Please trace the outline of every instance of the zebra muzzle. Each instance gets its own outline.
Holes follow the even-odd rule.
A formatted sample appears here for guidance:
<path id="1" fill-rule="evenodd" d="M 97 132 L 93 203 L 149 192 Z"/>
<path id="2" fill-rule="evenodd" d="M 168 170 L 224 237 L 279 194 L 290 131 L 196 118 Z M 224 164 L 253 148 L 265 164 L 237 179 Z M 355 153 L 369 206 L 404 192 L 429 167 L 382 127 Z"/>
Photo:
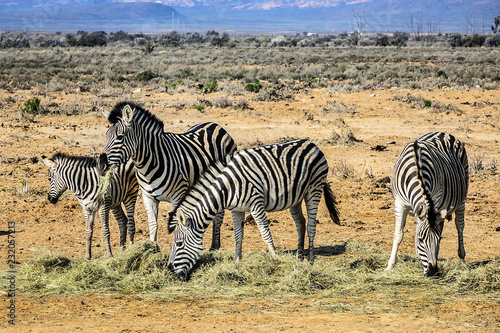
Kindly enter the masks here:
<path id="1" fill-rule="evenodd" d="M 178 280 L 182 281 L 186 281 L 187 279 L 187 274 L 184 270 L 180 271 L 176 271 L 174 266 L 173 264 L 169 264 L 167 267 L 172 274 L 173 272 L 173 274 Z"/>
<path id="2" fill-rule="evenodd" d="M 425 274 L 426 277 L 430 277 L 435 275 L 437 273 L 438 269 L 437 265 L 438 264 L 434 265 L 430 263 L 429 262 L 427 270 Z"/>
<path id="3" fill-rule="evenodd" d="M 53 204 L 56 204 L 58 201 L 58 197 L 51 197 L 49 194 L 48 199 L 48 201 Z"/>

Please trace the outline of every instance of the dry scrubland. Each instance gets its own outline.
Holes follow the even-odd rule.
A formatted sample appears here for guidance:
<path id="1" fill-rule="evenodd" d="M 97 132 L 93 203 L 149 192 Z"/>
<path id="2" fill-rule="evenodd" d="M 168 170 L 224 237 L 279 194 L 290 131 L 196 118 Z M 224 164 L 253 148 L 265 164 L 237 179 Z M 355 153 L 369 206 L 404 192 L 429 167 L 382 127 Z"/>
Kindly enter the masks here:
<path id="1" fill-rule="evenodd" d="M 500 329 L 500 246 L 499 179 L 500 53 L 498 48 L 452 48 L 446 45 L 410 43 L 405 47 L 339 47 L 325 43 L 307 47 L 269 47 L 270 38 L 262 36 L 226 47 L 211 47 L 205 44 L 148 47 L 118 42 L 95 48 L 71 47 L 0 49 L 0 241 L 2 289 L 7 291 L 7 245 L 8 221 L 16 224 L 16 326 L 8 326 L 6 305 L 0 309 L 0 328 L 12 331 L 103 331 L 254 331 L 399 331 L 430 330 L 494 331 Z M 160 204 L 158 245 L 148 242 L 147 218 L 140 199 L 136 210 L 137 244 L 122 252 L 118 249 L 118 230 L 113 218 L 111 224 L 114 258 L 106 261 L 100 241 L 100 222 L 96 222 L 93 253 L 96 259 L 84 261 L 84 226 L 82 210 L 73 195 L 67 192 L 55 206 L 45 200 L 48 187 L 47 172 L 39 156 L 61 151 L 72 154 L 96 156 L 102 151 L 107 124 L 100 111 L 124 99 L 139 103 L 163 120 L 166 131 L 181 132 L 198 122 L 215 121 L 227 129 L 241 149 L 289 138 L 309 138 L 324 151 L 331 168 L 329 179 L 338 198 L 342 227 L 329 220 L 324 204 L 320 204 L 316 242 L 317 259 L 313 265 L 295 259 L 296 231 L 288 212 L 269 214 L 272 235 L 280 251 L 278 258 L 269 257 L 255 225 L 247 221 L 242 262 L 237 266 L 231 261 L 234 244 L 230 214 L 224 218 L 221 251 L 204 253 L 189 282 L 176 281 L 165 268 L 171 243 L 165 224 L 170 204 Z M 466 262 L 458 261 L 455 224 L 446 223 L 440 253 L 440 275 L 424 279 L 420 262 L 414 253 L 414 220 L 409 217 L 397 267 L 391 272 L 383 273 L 392 243 L 394 212 L 389 179 L 394 161 L 405 144 L 420 135 L 437 129 L 452 133 L 467 145 L 471 170 L 465 229 Z M 1 297 L 7 305 L 10 299 L 5 292 Z M 210 229 L 204 242 L 210 244 Z"/>

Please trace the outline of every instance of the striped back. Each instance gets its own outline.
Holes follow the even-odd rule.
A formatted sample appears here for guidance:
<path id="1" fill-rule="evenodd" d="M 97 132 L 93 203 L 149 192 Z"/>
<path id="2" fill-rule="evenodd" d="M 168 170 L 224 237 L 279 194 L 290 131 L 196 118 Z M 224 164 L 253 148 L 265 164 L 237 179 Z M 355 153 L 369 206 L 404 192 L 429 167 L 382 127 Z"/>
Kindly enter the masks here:
<path id="1" fill-rule="evenodd" d="M 238 151 L 225 168 L 221 163 L 214 164 L 190 190 L 170 216 L 168 224 L 169 232 L 174 232 L 173 245 L 169 261 L 169 265 L 176 273 L 185 278 L 203 250 L 202 241 L 203 235 L 209 224 L 220 211 L 226 209 L 242 212 L 252 212 L 256 207 L 261 211 L 280 211 L 301 203 L 306 197 L 310 198 L 308 204 L 308 213 L 316 215 L 318 204 L 325 187 L 328 170 L 328 165 L 324 154 L 310 140 L 291 140 L 270 145 Z M 338 224 L 338 213 L 332 200 L 331 210 L 332 217 Z"/>
<path id="2" fill-rule="evenodd" d="M 231 136 L 219 125 L 212 123 L 199 124 L 191 128 L 185 133 L 179 134 L 164 132 L 162 122 L 148 111 L 134 104 L 126 102 L 122 102 L 117 104 L 107 118 L 111 125 L 107 132 L 106 137 L 105 151 L 111 164 L 120 164 L 132 158 L 137 169 L 139 182 L 143 190 L 159 200 L 165 200 L 174 203 L 180 200 L 203 172 L 215 161 L 222 161 L 225 165 L 236 149 L 236 146 Z"/>

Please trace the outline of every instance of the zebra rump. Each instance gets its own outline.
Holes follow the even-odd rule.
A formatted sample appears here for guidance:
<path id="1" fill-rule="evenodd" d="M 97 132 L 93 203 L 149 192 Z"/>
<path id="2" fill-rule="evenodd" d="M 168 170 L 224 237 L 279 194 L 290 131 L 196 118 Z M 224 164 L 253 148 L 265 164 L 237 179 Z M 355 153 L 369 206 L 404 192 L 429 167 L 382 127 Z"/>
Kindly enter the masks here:
<path id="1" fill-rule="evenodd" d="M 125 248 L 127 231 L 131 245 L 133 243 L 135 234 L 135 223 L 134 219 L 135 205 L 139 188 L 135 174 L 135 169 L 131 161 L 115 169 L 109 170 L 106 155 L 102 153 L 98 161 L 91 157 L 73 156 L 62 153 L 56 153 L 50 159 L 42 155 L 42 160 L 49 169 L 48 177 L 50 182 L 48 201 L 54 204 L 58 202 L 59 197 L 68 189 L 74 193 L 82 207 L 86 222 L 86 258 L 91 260 L 91 247 L 95 215 L 98 210 L 102 225 L 102 236 L 106 245 L 106 256 L 112 257 L 109 226 L 109 210 L 113 212 L 119 226 L 120 234 L 120 247 Z M 108 188 L 103 188 L 105 173 L 110 173 Z M 122 202 L 126 210 L 126 215 L 121 207 Z"/>
<path id="2" fill-rule="evenodd" d="M 236 152 L 226 167 L 216 164 L 205 173 L 188 193 L 169 218 L 169 231 L 174 233 L 172 249 L 168 266 L 181 278 L 185 279 L 203 250 L 202 241 L 204 232 L 218 212 L 227 209 L 231 211 L 234 223 L 235 239 L 235 260 L 240 260 L 242 251 L 243 226 L 246 212 L 251 213 L 271 254 L 275 255 L 275 249 L 269 228 L 266 212 L 278 211 L 289 209 L 296 225 L 298 236 L 297 254 L 303 256 L 306 221 L 302 212 L 302 202 L 306 202 L 307 214 L 307 230 L 309 241 L 309 259 L 311 263 L 314 258 L 313 248 L 316 229 L 316 218 L 318 205 L 323 193 L 330 216 L 335 223 L 340 224 L 335 198 L 327 181 L 328 165 L 325 156 L 318 147 L 308 140 L 291 140 L 274 144 L 243 150 Z"/>
<path id="3" fill-rule="evenodd" d="M 390 270 L 396 262 L 396 256 L 398 248 L 403 238 L 404 228 L 408 214 L 413 213 L 417 223 L 415 242 L 416 251 L 422 262 L 425 276 L 436 275 L 439 247 L 445 219 L 450 219 L 455 213 L 455 223 L 458 234 L 458 254 L 461 259 L 465 259 L 465 250 L 463 244 L 464 212 L 469 180 L 467 154 L 464 146 L 460 141 L 450 134 L 442 132 L 432 132 L 421 136 L 405 147 L 395 163 L 392 179 L 392 187 L 395 203 L 396 223 L 392 250 L 388 265 L 386 270 Z"/>

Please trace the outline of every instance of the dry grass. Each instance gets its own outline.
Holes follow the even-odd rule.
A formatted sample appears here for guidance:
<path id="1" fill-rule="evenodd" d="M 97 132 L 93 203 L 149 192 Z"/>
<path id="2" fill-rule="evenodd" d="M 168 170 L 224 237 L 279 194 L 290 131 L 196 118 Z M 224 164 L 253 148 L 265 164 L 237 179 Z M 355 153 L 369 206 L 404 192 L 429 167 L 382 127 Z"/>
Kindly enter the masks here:
<path id="1" fill-rule="evenodd" d="M 440 271 L 436 278 L 424 278 L 421 263 L 415 256 L 399 255 L 399 262 L 391 272 L 384 272 L 389 253 L 379 247 L 353 241 L 349 241 L 332 249 L 316 248 L 317 258 L 313 265 L 298 259 L 293 253 L 285 252 L 273 257 L 264 252 L 250 252 L 236 265 L 229 251 L 204 252 L 187 283 L 179 281 L 167 270 L 168 253 L 160 250 L 156 244 L 148 241 L 137 243 L 110 260 L 98 259 L 90 260 L 76 259 L 43 251 L 20 269 L 18 275 L 19 293 L 68 294 L 93 294 L 113 292 L 126 293 L 151 293 L 152 297 L 173 301 L 177 300 L 225 298 L 230 299 L 250 297 L 273 297 L 282 298 L 314 296 L 317 301 L 324 299 L 342 299 L 346 297 L 367 297 L 375 292 L 380 296 L 380 307 L 374 311 L 384 311 L 386 302 L 408 300 L 417 297 L 437 299 L 451 294 L 455 296 L 500 297 L 500 260 L 478 263 L 468 263 L 457 260 L 440 260 Z M 364 311 L 363 309 L 344 306 L 343 311 Z"/>

